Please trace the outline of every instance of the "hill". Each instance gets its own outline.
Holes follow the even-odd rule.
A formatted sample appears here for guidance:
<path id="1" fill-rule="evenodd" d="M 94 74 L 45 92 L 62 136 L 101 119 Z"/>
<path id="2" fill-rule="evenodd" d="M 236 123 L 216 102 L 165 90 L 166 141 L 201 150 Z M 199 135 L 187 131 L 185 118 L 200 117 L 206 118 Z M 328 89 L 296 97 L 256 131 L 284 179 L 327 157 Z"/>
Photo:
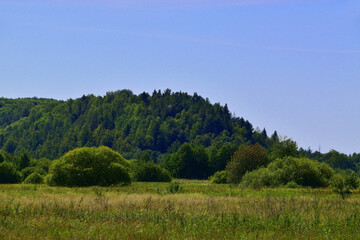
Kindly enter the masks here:
<path id="1" fill-rule="evenodd" d="M 80 98 L 63 101 L 48 99 L 29 98 L 23 99 L 0 99 L 0 147 L 10 153 L 18 154 L 27 150 L 34 158 L 46 157 L 52 159 L 58 158 L 66 152 L 77 147 L 105 145 L 121 153 L 128 159 L 140 157 L 143 151 L 147 151 L 154 160 L 165 154 L 175 152 L 186 142 L 203 145 L 207 147 L 221 143 L 230 143 L 239 145 L 248 142 L 259 143 L 265 147 L 271 144 L 271 140 L 267 135 L 266 131 L 255 131 L 251 123 L 245 119 L 232 116 L 227 106 L 222 106 L 217 103 L 211 104 L 209 99 L 205 99 L 195 93 L 191 95 L 181 92 L 172 92 L 168 89 L 163 92 L 155 90 L 151 95 L 145 92 L 138 95 L 133 94 L 130 90 L 124 90 L 113 92 L 109 92 L 104 96 L 85 95 Z"/>

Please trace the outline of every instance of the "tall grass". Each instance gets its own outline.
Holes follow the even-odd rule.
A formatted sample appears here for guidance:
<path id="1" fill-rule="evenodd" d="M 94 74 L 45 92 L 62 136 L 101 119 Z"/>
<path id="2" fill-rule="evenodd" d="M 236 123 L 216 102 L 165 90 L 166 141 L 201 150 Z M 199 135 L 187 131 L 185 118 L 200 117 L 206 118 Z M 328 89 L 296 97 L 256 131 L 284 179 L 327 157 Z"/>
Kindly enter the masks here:
<path id="1" fill-rule="evenodd" d="M 0 239 L 356 239 L 360 234 L 359 226 L 360 222 L 360 200 L 358 192 L 345 201 L 333 194 L 327 189 L 271 189 L 253 190 L 236 188 L 225 185 L 212 185 L 205 181 L 180 181 L 182 188 L 181 193 L 171 194 L 166 191 L 168 184 L 146 183 L 136 183 L 131 186 L 102 188 L 98 187 L 80 188 L 53 188 L 42 185 L 0 185 Z"/>

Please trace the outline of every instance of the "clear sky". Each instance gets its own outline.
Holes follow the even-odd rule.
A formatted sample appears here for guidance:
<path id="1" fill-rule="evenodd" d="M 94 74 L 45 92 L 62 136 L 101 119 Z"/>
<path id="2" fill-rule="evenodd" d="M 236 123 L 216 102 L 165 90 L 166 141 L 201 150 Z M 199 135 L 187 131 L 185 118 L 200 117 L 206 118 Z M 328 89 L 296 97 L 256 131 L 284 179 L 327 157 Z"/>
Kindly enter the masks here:
<path id="1" fill-rule="evenodd" d="M 176 91 L 196 92 L 214 103 L 228 104 L 231 111 L 239 116 L 249 120 L 255 127 L 266 128 L 270 135 L 275 129 L 280 134 L 293 138 L 301 147 L 326 152 L 331 149 L 347 153 L 360 152 L 360 0 L 4 0 L 0 0 L 0 96 L 12 98 L 36 96 L 59 99 L 77 98 L 85 94 L 103 95 L 108 91 L 129 89 L 136 93 L 169 88 Z"/>

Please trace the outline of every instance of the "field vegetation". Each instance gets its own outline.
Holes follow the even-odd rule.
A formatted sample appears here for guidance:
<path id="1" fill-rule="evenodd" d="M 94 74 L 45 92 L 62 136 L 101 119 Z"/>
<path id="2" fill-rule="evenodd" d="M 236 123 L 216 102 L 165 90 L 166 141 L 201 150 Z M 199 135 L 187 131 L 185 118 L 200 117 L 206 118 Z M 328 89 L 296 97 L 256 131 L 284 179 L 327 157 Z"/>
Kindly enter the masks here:
<path id="1" fill-rule="evenodd" d="M 0 185 L 0 239 L 7 239 L 356 239 L 360 232 L 360 192 L 356 191 L 348 198 L 344 200 L 327 188 L 318 189 L 310 188 L 265 188 L 258 190 L 234 187 L 227 184 L 211 184 L 207 181 L 189 180 L 177 180 L 171 183 L 149 183 L 137 182 L 127 186 L 70 188 L 23 184 L 9 185 Z M 175 182 L 178 186 L 177 192 L 171 191 Z"/>

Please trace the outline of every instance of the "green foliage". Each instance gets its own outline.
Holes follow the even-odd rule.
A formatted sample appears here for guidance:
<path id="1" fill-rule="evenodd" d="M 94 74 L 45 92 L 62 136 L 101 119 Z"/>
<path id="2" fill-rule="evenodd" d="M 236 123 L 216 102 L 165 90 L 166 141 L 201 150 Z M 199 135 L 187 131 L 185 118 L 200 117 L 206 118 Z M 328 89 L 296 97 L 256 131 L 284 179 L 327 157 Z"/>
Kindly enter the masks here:
<path id="1" fill-rule="evenodd" d="M 208 177 L 209 173 L 208 160 L 208 156 L 203 146 L 193 146 L 187 143 L 185 143 L 176 153 L 169 156 L 164 162 L 165 168 L 169 170 L 174 176 L 179 178 L 194 179 L 205 179 Z"/>
<path id="2" fill-rule="evenodd" d="M 266 165 L 267 161 L 267 157 L 265 152 L 263 148 L 258 144 L 253 145 L 243 145 L 235 152 L 231 158 L 231 161 L 227 164 L 226 169 L 228 173 L 228 182 L 236 184 L 240 183 L 241 180 L 245 173 L 252 171 L 262 166 Z"/>
<path id="3" fill-rule="evenodd" d="M 273 162 L 269 164 L 267 168 L 261 168 L 252 172 L 246 173 L 243 178 L 241 183 L 243 186 L 250 187 L 258 188 L 266 186 L 275 187 L 281 185 L 295 185 L 315 187 L 327 187 L 334 175 L 334 171 L 331 167 L 324 163 L 320 163 L 306 158 L 287 157 L 283 159 L 279 158 Z"/>
<path id="4" fill-rule="evenodd" d="M 92 186 L 96 185 L 107 186 L 120 183 L 127 184 L 131 182 L 128 169 L 129 165 L 127 161 L 118 153 L 106 147 L 97 147 L 99 148 L 91 147 L 92 148 L 86 147 L 72 150 L 59 159 L 54 161 L 49 170 L 49 176 L 45 179 L 49 185 L 66 186 Z"/>
<path id="5" fill-rule="evenodd" d="M 272 171 L 275 172 L 281 184 L 286 184 L 291 181 L 293 181 L 299 185 L 303 186 L 318 187 L 324 187 L 328 186 L 331 179 L 334 173 L 333 169 L 324 163 L 320 163 L 306 158 L 287 157 L 283 159 L 278 159 L 273 162 L 269 164 L 268 168 Z"/>
<path id="6" fill-rule="evenodd" d="M 164 91 L 155 91 L 151 94 L 143 93 L 136 95 L 129 90 L 109 92 L 104 96 L 85 95 L 80 98 L 61 101 L 50 99 L 27 98 L 23 99 L 10 99 L 0 98 L 0 161 L 12 162 L 19 167 L 19 155 L 24 152 L 35 158 L 58 159 L 68 151 L 81 147 L 97 147 L 102 145 L 110 147 L 115 151 L 119 152 L 128 159 L 139 159 L 145 152 L 150 158 L 166 167 L 174 176 L 201 179 L 206 179 L 217 171 L 224 170 L 239 145 L 258 143 L 266 149 L 270 161 L 288 156 L 297 157 L 301 156 L 327 163 L 333 168 L 350 169 L 357 172 L 360 168 L 360 154 L 344 155 L 333 150 L 326 154 L 300 149 L 300 156 L 296 143 L 290 139 L 280 139 L 276 131 L 269 137 L 265 129 L 254 129 L 251 123 L 242 118 L 232 116 L 227 106 L 222 106 L 218 103 L 211 104 L 209 99 L 205 99 L 195 93 L 191 95 L 181 92 L 172 92 L 168 89 Z M 185 160 L 179 148 L 186 144 L 191 144 L 191 151 L 186 151 L 192 158 Z M 20 168 L 32 166 L 25 162 Z M 197 169 L 198 173 L 190 169 Z"/>
<path id="7" fill-rule="evenodd" d="M 153 161 L 147 152 L 146 152 L 141 156 L 140 161 L 145 162 L 153 162 Z"/>
<path id="8" fill-rule="evenodd" d="M 352 172 L 344 172 L 340 174 L 336 174 L 333 178 L 331 182 L 331 186 L 333 191 L 338 194 L 343 198 L 341 199 L 345 199 L 353 192 L 351 191 L 357 188 L 358 188 L 359 184 L 358 177 Z"/>
<path id="9" fill-rule="evenodd" d="M 212 173 L 225 169 L 226 165 L 231 159 L 231 157 L 238 148 L 238 146 L 234 144 L 216 144 L 210 147 L 209 148 L 209 166 Z"/>
<path id="10" fill-rule="evenodd" d="M 14 164 L 5 161 L 1 163 L 0 164 L 0 183 L 18 183 L 20 182 L 22 177 L 20 172 L 18 171 L 17 170 Z"/>
<path id="11" fill-rule="evenodd" d="M 274 140 L 275 138 L 276 140 L 273 145 L 269 148 L 268 153 L 270 160 L 273 161 L 277 159 L 278 158 L 283 158 L 291 156 L 292 157 L 298 157 L 299 155 L 297 143 L 291 139 L 285 138 L 281 140 L 280 141 L 276 134 L 276 136 L 273 136 Z"/>
<path id="12" fill-rule="evenodd" d="M 17 146 L 16 142 L 12 139 L 10 139 L 5 143 L 4 147 L 5 151 L 9 153 L 14 153 L 17 147 Z"/>
<path id="13" fill-rule="evenodd" d="M 288 188 L 299 188 L 300 187 L 296 182 L 292 181 L 288 182 L 285 186 Z"/>
<path id="14" fill-rule="evenodd" d="M 243 177 L 241 181 L 241 186 L 246 187 L 257 189 L 264 187 L 275 187 L 281 185 L 280 181 L 275 172 L 272 171 L 268 168 L 263 167 L 253 171 L 249 172 L 246 173 Z"/>
<path id="15" fill-rule="evenodd" d="M 206 147 L 218 142 L 242 144 L 241 143 L 252 141 L 253 128 L 251 124 L 242 118 L 236 118 L 231 115 L 228 107 L 217 104 L 211 104 L 209 100 L 195 94 L 192 96 L 186 93 L 178 92 L 173 93 L 168 89 L 164 92 L 156 91 L 151 95 L 147 93 L 136 95 L 129 90 L 110 92 L 101 97 L 89 95 L 76 99 L 70 99 L 66 101 L 33 98 L 29 99 L 8 99 L 0 98 L 0 147 L 10 153 L 18 154 L 27 150 L 31 156 L 37 158 L 46 157 L 50 159 L 57 159 L 65 153 L 78 147 L 104 145 L 109 147 L 129 158 L 139 158 L 144 150 L 154 152 L 156 156 L 177 151 L 181 145 L 187 142 L 194 144 L 200 143 Z M 215 167 L 215 171 L 223 167 Z"/>
<path id="16" fill-rule="evenodd" d="M 146 182 L 171 182 L 172 178 L 170 172 L 164 168 L 150 161 L 146 162 L 141 162 L 137 164 L 136 165 L 134 175 L 134 177 L 135 181 Z"/>
<path id="17" fill-rule="evenodd" d="M 24 152 L 20 155 L 19 162 L 19 169 L 21 170 L 27 167 L 29 167 L 30 163 L 30 159 L 31 161 L 29 154 Z"/>
<path id="18" fill-rule="evenodd" d="M 34 172 L 27 177 L 25 179 L 23 182 L 29 184 L 40 184 L 44 183 L 44 177 L 37 172 Z"/>
<path id="19" fill-rule="evenodd" d="M 5 159 L 4 155 L 0 152 L 0 163 L 4 162 L 5 160 Z"/>
<path id="20" fill-rule="evenodd" d="M 176 181 L 171 182 L 168 186 L 167 189 L 167 191 L 170 193 L 178 193 L 182 191 L 184 189 L 182 188 L 180 183 Z"/>
<path id="21" fill-rule="evenodd" d="M 23 180 L 27 178 L 30 175 L 34 173 L 37 173 L 43 176 L 45 176 L 47 173 L 48 172 L 43 169 L 39 167 L 27 167 L 21 170 L 22 178 Z"/>
<path id="22" fill-rule="evenodd" d="M 227 171 L 223 170 L 224 171 L 220 171 L 213 173 L 215 174 L 210 177 L 210 179 L 211 183 L 218 184 L 223 184 L 227 183 L 227 179 L 228 177 Z"/>

